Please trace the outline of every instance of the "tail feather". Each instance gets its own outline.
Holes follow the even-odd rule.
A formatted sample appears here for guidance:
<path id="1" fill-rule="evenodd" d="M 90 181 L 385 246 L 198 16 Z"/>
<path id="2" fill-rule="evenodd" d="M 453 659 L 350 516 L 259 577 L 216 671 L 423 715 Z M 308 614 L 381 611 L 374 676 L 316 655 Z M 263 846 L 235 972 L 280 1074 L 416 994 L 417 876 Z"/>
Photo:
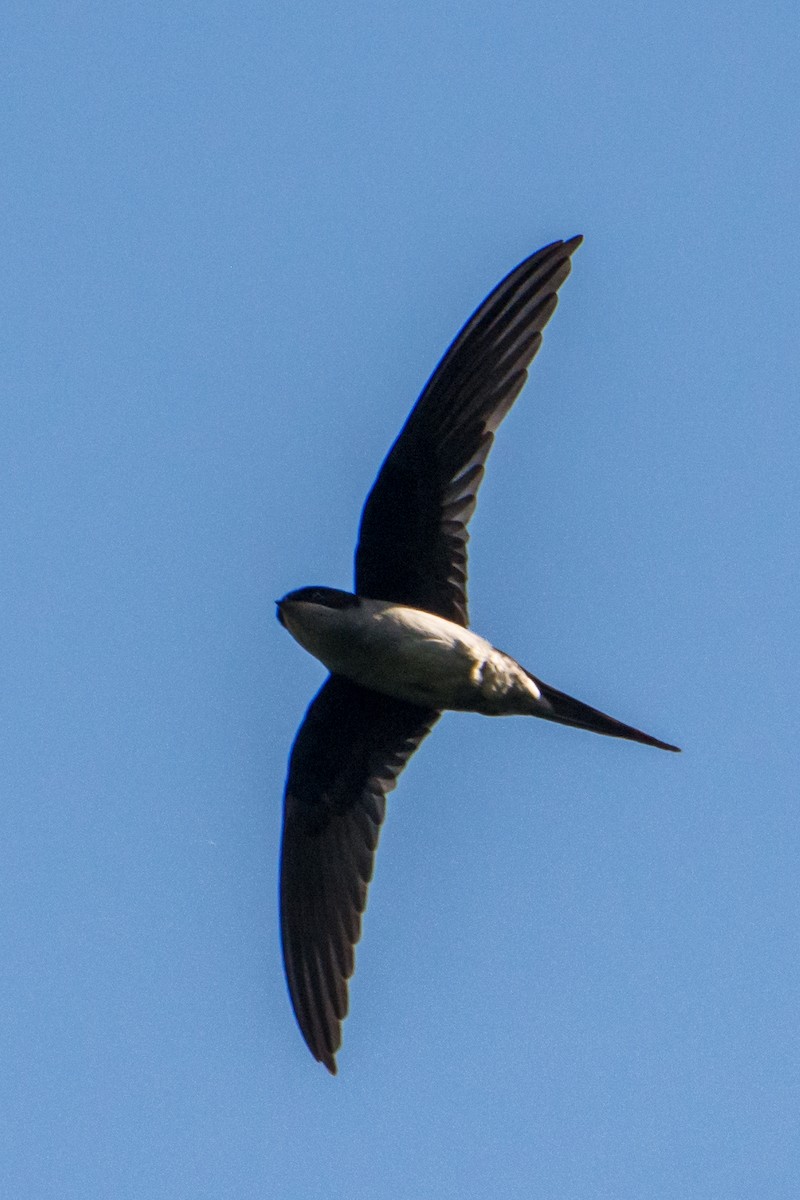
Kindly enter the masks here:
<path id="1" fill-rule="evenodd" d="M 621 722 L 561 692 L 530 675 L 541 693 L 541 708 L 537 707 L 533 715 L 562 724 L 584 729 L 600 734 L 634 741 L 672 752 L 681 752 L 679 747 L 666 743 Z"/>

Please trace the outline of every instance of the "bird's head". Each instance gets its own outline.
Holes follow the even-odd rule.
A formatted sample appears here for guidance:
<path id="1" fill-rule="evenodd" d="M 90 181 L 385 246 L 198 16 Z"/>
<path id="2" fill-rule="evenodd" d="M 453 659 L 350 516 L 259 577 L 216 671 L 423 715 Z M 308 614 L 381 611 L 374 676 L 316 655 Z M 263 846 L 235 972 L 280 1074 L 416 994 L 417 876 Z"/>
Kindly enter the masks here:
<path id="1" fill-rule="evenodd" d="M 288 628 L 287 619 L 293 613 L 299 612 L 302 606 L 313 605 L 326 608 L 339 610 L 358 606 L 360 602 L 356 595 L 342 590 L 323 586 L 308 586 L 290 592 L 276 602 L 277 618 L 284 627 Z"/>

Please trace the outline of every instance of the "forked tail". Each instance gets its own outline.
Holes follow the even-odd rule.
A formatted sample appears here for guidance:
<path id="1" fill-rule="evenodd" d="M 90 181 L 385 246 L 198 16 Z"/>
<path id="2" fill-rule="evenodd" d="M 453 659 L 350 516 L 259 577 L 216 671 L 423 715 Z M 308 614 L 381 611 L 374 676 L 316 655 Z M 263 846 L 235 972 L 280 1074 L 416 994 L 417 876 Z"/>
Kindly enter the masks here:
<path id="1" fill-rule="evenodd" d="M 679 747 L 666 743 L 621 722 L 561 692 L 530 675 L 531 679 L 535 682 L 541 693 L 541 706 L 535 709 L 533 715 L 562 724 L 584 729 L 600 734 L 634 741 L 672 752 L 681 752 Z"/>

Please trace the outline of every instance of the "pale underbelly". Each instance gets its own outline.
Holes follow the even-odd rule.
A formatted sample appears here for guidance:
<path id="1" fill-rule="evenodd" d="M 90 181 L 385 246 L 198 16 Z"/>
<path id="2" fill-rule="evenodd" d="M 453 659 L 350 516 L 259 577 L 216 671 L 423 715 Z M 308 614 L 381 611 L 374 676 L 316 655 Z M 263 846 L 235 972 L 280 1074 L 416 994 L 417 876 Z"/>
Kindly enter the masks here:
<path id="1" fill-rule="evenodd" d="M 453 642 L 413 635 L 402 639 L 371 638 L 358 648 L 350 646 L 348 655 L 336 656 L 326 663 L 330 670 L 343 674 L 365 687 L 426 707 L 479 712 L 490 715 L 525 714 L 532 712 L 538 691 L 518 664 L 475 635 Z"/>

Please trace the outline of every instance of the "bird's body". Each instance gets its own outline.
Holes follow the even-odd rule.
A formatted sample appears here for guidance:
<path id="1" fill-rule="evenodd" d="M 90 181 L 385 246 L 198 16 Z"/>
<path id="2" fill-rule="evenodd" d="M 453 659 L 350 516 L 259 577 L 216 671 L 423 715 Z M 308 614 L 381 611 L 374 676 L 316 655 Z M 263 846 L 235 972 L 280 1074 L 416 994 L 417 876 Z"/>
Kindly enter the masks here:
<path id="1" fill-rule="evenodd" d="M 292 749 L 286 788 L 281 866 L 281 931 L 286 974 L 295 1015 L 312 1054 L 334 1072 L 357 943 L 387 795 L 411 754 L 447 708 L 490 715 L 528 715 L 669 750 L 677 749 L 576 700 L 539 680 L 511 657 L 468 628 L 466 593 L 466 533 L 494 434 L 523 385 L 580 238 L 549 245 L 512 270 L 470 318 L 434 372 L 382 466 L 363 511 L 356 555 L 356 592 L 323 587 L 300 587 L 278 602 L 278 618 L 296 640 L 331 672 L 309 707 Z"/>
<path id="2" fill-rule="evenodd" d="M 471 711 L 489 715 L 532 715 L 540 698 L 539 688 L 519 664 L 476 633 L 441 617 L 421 610 L 389 602 L 353 597 L 356 603 L 343 608 L 290 596 L 280 602 L 281 621 L 298 642 L 335 674 L 342 675 L 361 686 L 410 703 L 442 710 Z"/>

